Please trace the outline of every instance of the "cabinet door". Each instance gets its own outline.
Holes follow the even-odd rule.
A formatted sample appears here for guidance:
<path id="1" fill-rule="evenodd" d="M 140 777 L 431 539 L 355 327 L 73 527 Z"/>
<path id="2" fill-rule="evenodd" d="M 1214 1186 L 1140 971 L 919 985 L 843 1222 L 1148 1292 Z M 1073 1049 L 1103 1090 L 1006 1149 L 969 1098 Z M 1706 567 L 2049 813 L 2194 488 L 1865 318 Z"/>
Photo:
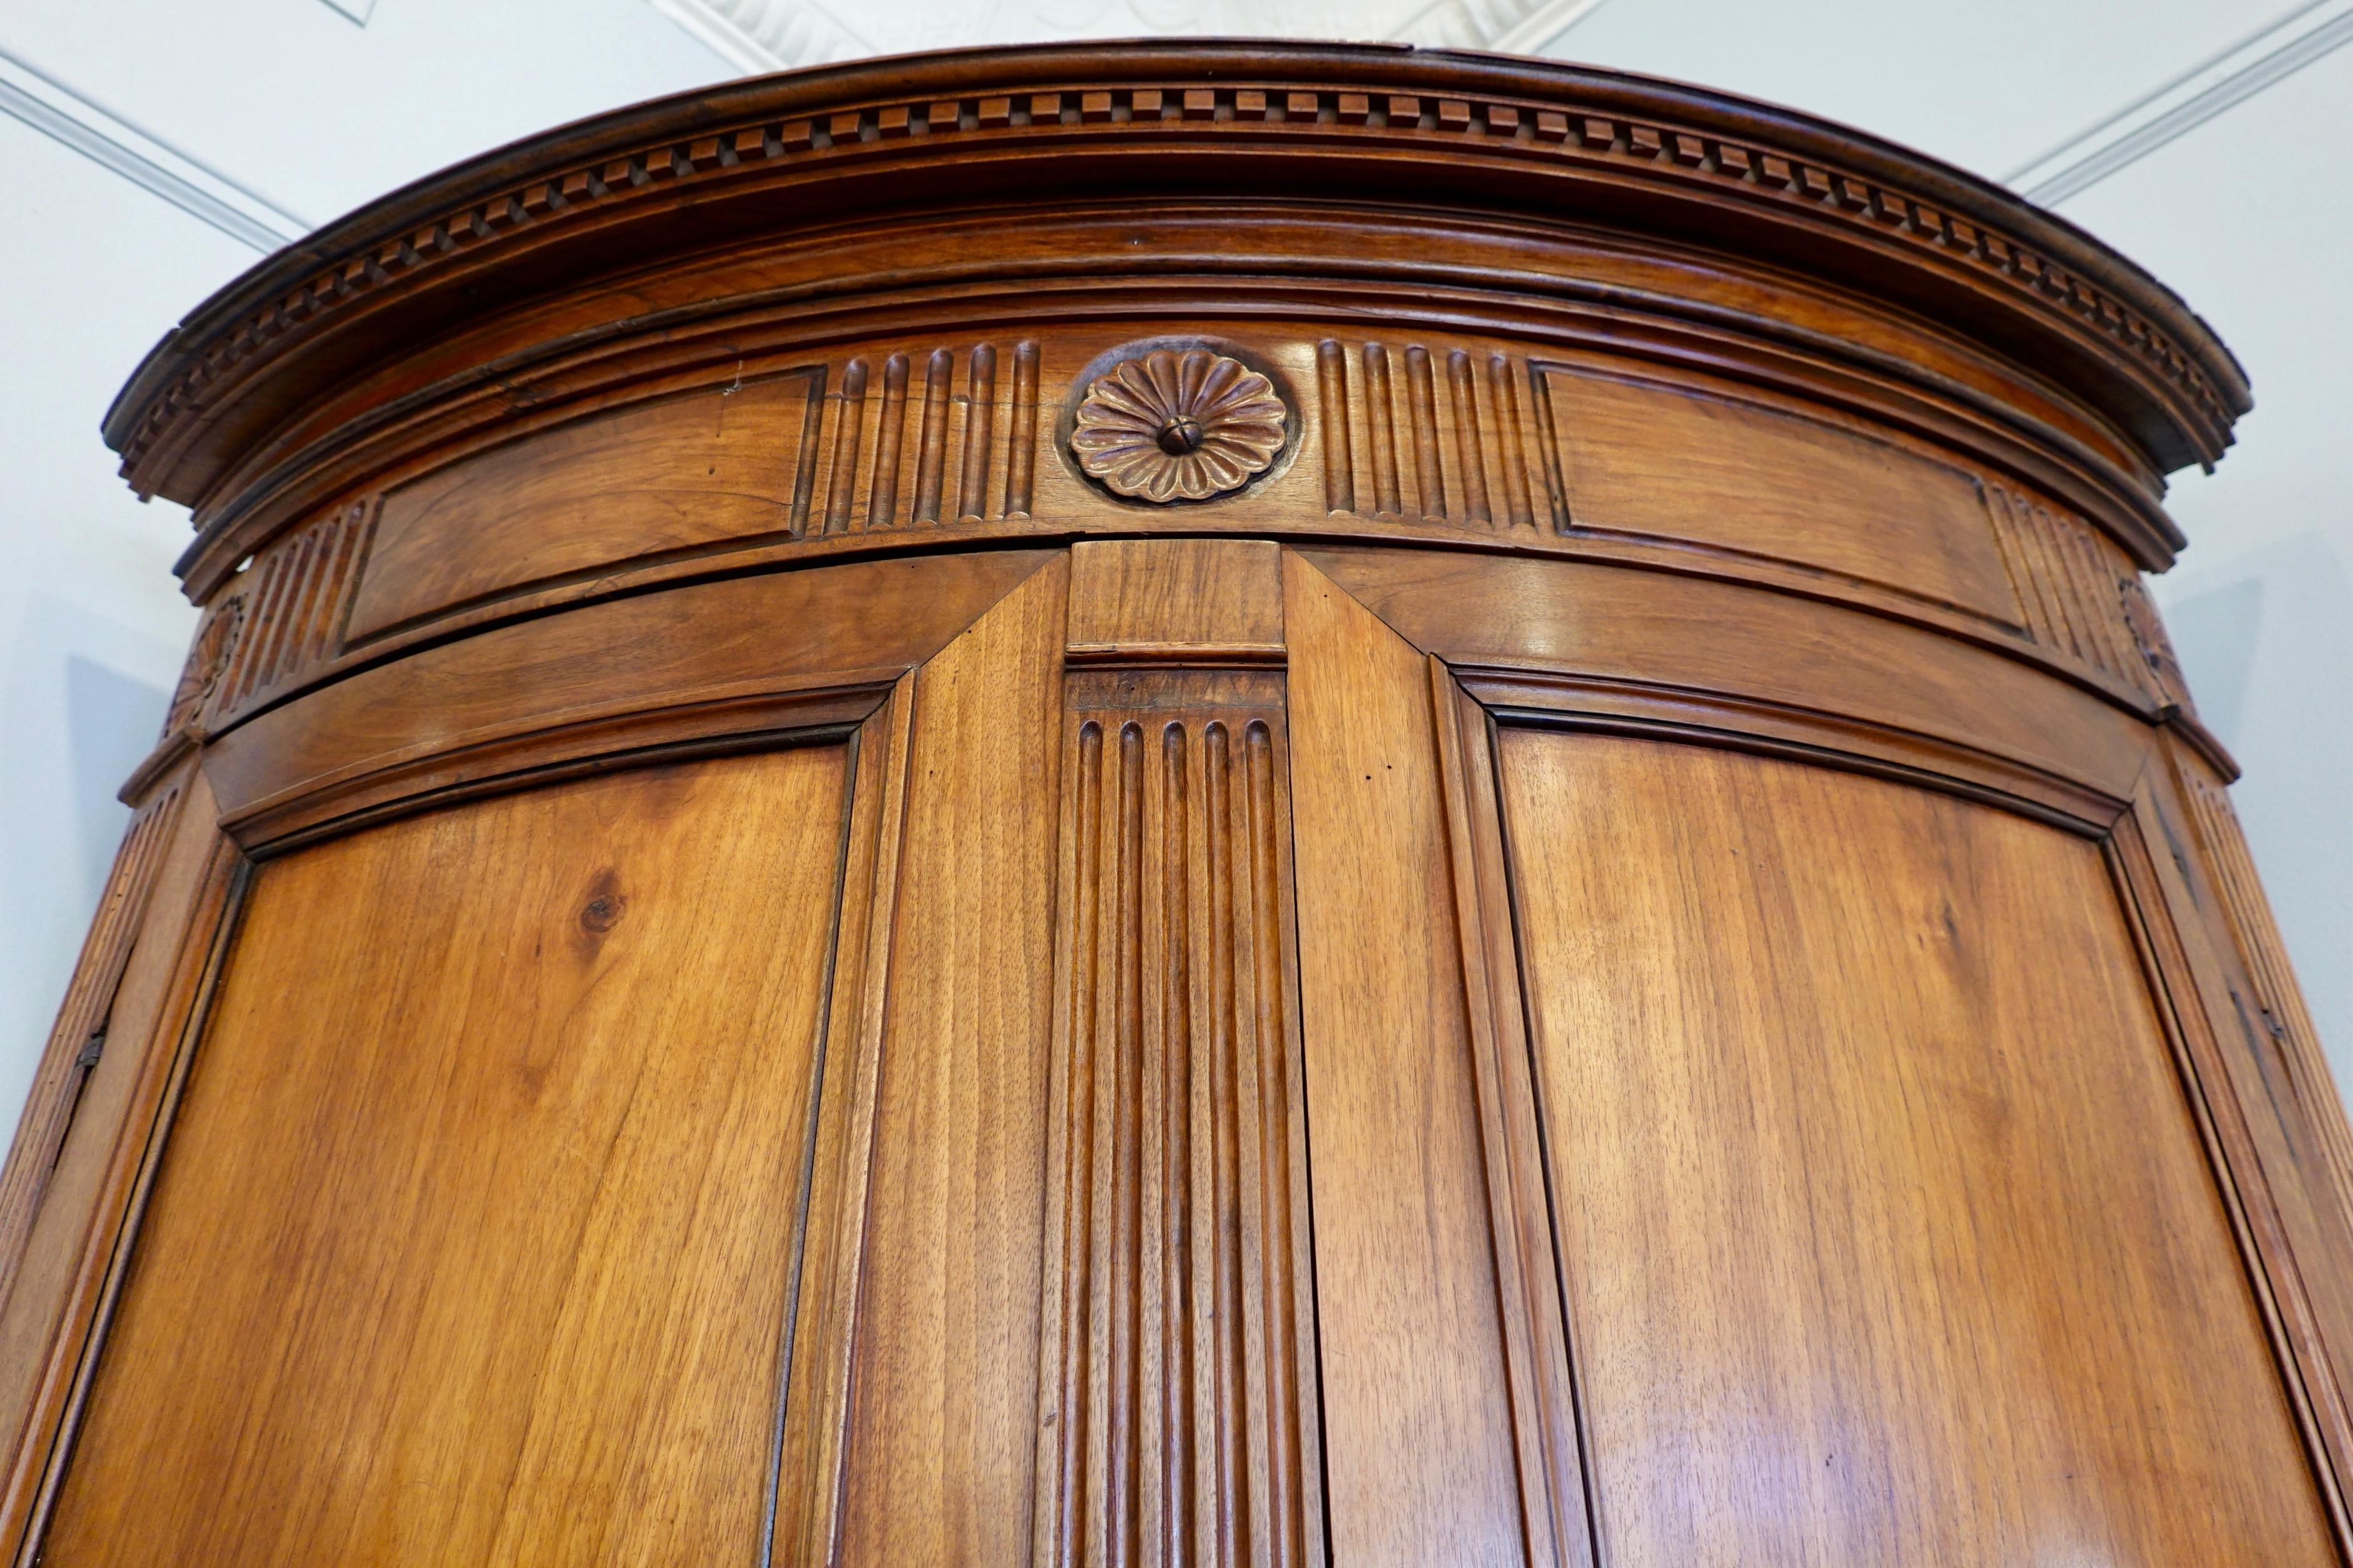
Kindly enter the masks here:
<path id="1" fill-rule="evenodd" d="M 2335 1563 L 2312 1475 L 2116 890 L 2096 843 L 1985 806 L 1862 776 L 1695 746 L 1507 727 L 1499 737 L 1500 779 L 1601 1557 L 1612 1565 Z"/>
<path id="2" fill-rule="evenodd" d="M 849 755 L 838 746 L 627 772 L 406 819 L 262 865 L 185 1084 L 44 1551 L 48 1561 L 80 1563 L 753 1562 L 761 1542 L 815 1064 L 841 861 Z"/>

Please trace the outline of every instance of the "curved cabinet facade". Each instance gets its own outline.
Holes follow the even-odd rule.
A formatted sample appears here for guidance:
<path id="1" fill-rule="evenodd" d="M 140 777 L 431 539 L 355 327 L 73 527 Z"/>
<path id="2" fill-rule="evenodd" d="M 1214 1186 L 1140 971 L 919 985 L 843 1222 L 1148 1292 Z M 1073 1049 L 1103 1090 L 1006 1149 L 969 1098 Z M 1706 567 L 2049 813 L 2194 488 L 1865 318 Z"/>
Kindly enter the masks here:
<path id="1" fill-rule="evenodd" d="M 264 264 L 175 329 L 108 418 L 130 482 L 196 509 L 184 578 L 206 612 L 164 744 L 125 792 L 138 812 L 0 1187 L 5 1548 L 26 1562 L 1519 1565 L 2344 1563 L 2351 1139 L 2229 810 L 2230 761 L 2198 723 L 2142 583 L 2181 542 L 2159 505 L 2164 471 L 2220 456 L 2247 389 L 2203 325 L 2130 264 L 1995 189 L 1846 131 L 1690 90 L 1545 65 L 1380 49 L 1196 46 L 986 51 L 778 78 L 607 116 L 414 185 Z"/>

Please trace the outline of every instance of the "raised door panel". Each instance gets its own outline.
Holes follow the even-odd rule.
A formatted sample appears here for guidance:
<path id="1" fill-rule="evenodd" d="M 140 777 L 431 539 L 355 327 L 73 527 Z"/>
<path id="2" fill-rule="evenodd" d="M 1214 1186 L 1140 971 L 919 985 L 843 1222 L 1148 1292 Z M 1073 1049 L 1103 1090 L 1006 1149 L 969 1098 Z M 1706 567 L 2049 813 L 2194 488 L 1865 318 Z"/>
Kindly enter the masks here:
<path id="1" fill-rule="evenodd" d="M 813 1192 L 841 1287 L 824 1348 L 839 1393 L 807 1384 L 809 1404 L 788 1415 L 788 1456 L 798 1451 L 800 1420 L 839 1424 L 809 1442 L 818 1465 L 779 1523 L 779 1541 L 802 1541 L 800 1562 L 860 1568 L 913 1562 L 1008 1568 L 1029 1558 L 1035 1471 L 1054 947 L 1058 726 L 1068 569 L 1059 561 L 1028 578 L 913 675 L 902 799 L 887 810 L 872 917 L 882 927 L 863 980 L 873 1021 L 859 1041 L 864 1087 L 832 1113 L 847 1119 L 845 1148 Z"/>
<path id="2" fill-rule="evenodd" d="M 783 1339 L 794 1301 L 793 1248 L 844 827 L 849 754 L 838 746 L 634 771 L 417 817 L 294 854 L 261 868 L 187 1081 L 45 1545 L 49 1561 L 87 1563 L 754 1562 L 763 1533 Z"/>
<path id="3" fill-rule="evenodd" d="M 1514 1568 L 1576 1561 L 1574 1542 L 1557 1541 L 1520 1439 L 1541 1417 L 1516 1398 L 1508 1333 L 1513 1311 L 1498 1270 L 1473 1033 L 1454 906 L 1454 879 L 1430 673 L 1424 658 L 1320 571 L 1294 555 L 1285 564 L 1285 613 L 1301 1005 L 1331 1559 L 1337 1568 Z"/>
<path id="4" fill-rule="evenodd" d="M 2320 1564 L 2337 1562 L 2313 1476 L 2110 876 L 2095 844 L 1995 810 L 1863 777 L 1692 746 L 1510 729 L 1500 738 L 1502 794 L 1523 928 L 1535 1045 L 1603 1560 L 1622 1568 L 1656 1564 L 2067 1563 Z"/>

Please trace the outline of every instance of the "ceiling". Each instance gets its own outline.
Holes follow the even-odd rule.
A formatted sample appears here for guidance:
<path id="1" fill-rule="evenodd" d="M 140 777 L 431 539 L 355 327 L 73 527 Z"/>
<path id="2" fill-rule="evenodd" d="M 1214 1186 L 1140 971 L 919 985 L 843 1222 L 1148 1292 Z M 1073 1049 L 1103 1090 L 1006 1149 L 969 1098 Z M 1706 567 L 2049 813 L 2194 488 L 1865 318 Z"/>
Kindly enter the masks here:
<path id="1" fill-rule="evenodd" d="M 1424 46 L 1535 53 L 1572 26 L 1601 0 L 982 0 L 971 5 L 905 4 L 854 6 L 842 0 L 649 0 L 658 9 L 744 70 L 773 70 L 862 57 L 952 46 L 1149 36 L 1273 37 L 1404 41 Z"/>

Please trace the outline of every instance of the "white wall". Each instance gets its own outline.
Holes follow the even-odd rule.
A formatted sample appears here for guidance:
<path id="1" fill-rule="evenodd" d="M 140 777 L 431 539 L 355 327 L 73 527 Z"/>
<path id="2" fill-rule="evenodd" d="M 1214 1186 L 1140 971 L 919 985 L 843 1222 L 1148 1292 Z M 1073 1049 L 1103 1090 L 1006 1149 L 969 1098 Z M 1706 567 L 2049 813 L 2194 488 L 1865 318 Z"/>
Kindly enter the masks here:
<path id="1" fill-rule="evenodd" d="M 2251 370 L 2260 405 L 2216 476 L 2187 475 L 2172 502 L 2192 546 L 2161 593 L 2204 713 L 2249 769 L 2236 799 L 2342 1086 L 2353 1083 L 2353 814 L 2335 808 L 2353 767 L 2353 399 L 2345 387 L 2353 343 L 2338 259 L 2353 250 L 2353 196 L 2328 161 L 2353 124 L 2353 48 L 2332 56 L 2063 205 L 2063 212 L 2148 265 L 2212 320 Z M 0 255 L 0 699 L 11 750 L 0 775 L 0 1118 L 20 1100 L 124 818 L 111 792 L 153 740 L 192 620 L 167 572 L 187 535 L 177 508 L 138 505 L 117 482 L 95 428 L 115 388 L 164 326 L 255 258 L 233 241 L 14 121 L 0 119 L 20 220 Z M 585 113 L 732 74 L 714 56 L 640 0 L 379 0 L 365 29 L 313 0 L 0 0 L 0 46 L 314 223 L 464 155 Z M 1553 46 L 1556 55 L 1708 83 L 1852 122 L 1996 177 L 2274 16 L 2289 0 L 1978 0 L 1967 6 L 1840 0 L 1610 0 Z M 1201 10 L 1117 0 L 898 0 L 857 13 L 875 38 L 957 42 L 1057 16 L 1072 34 L 1103 32 L 1107 17 Z M 1328 0 L 1287 0 L 1301 16 L 1324 16 Z"/>

